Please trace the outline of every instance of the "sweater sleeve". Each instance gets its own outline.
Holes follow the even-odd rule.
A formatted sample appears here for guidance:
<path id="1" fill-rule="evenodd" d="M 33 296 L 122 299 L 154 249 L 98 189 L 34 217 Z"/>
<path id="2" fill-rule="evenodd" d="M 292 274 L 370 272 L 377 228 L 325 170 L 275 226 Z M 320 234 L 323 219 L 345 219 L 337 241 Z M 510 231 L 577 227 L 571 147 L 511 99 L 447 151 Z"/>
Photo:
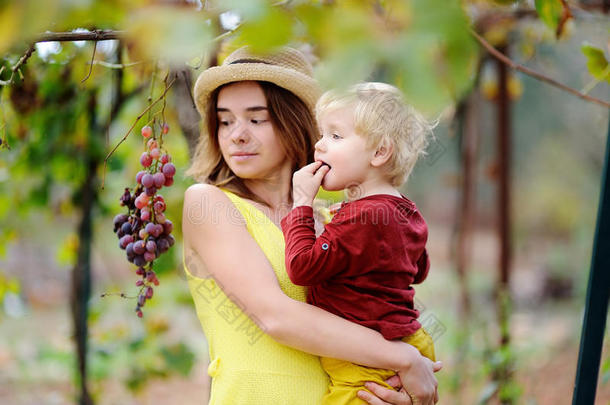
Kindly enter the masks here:
<path id="1" fill-rule="evenodd" d="M 337 241 L 341 241 L 340 227 L 334 226 L 330 232 L 328 228 L 316 239 L 314 225 L 313 208 L 305 206 L 295 207 L 281 222 L 281 225 L 286 244 L 285 259 L 287 273 L 294 284 L 304 286 L 312 286 L 324 282 L 341 270 L 346 258 L 346 252 Z"/>
<path id="2" fill-rule="evenodd" d="M 428 274 L 430 266 L 430 262 L 428 254 L 426 249 L 424 249 L 420 257 L 417 262 L 417 269 L 418 267 L 417 273 L 414 279 L 413 284 L 418 284 L 423 282 L 426 278 Z"/>

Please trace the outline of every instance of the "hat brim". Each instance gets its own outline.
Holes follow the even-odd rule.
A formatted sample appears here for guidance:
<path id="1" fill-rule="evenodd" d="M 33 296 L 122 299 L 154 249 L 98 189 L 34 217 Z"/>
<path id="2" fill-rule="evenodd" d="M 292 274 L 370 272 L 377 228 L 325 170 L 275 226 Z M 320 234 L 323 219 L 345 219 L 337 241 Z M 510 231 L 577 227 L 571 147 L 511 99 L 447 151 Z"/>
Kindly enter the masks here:
<path id="1" fill-rule="evenodd" d="M 210 94 L 217 88 L 225 84 L 242 81 L 265 81 L 273 83 L 293 93 L 303 101 L 313 112 L 316 102 L 319 97 L 321 92 L 317 83 L 312 77 L 291 69 L 285 67 L 272 65 L 263 63 L 238 63 L 234 64 L 212 67 L 201 73 L 196 82 L 194 91 L 196 107 L 201 115 L 205 117 L 206 106 L 209 100 Z"/>

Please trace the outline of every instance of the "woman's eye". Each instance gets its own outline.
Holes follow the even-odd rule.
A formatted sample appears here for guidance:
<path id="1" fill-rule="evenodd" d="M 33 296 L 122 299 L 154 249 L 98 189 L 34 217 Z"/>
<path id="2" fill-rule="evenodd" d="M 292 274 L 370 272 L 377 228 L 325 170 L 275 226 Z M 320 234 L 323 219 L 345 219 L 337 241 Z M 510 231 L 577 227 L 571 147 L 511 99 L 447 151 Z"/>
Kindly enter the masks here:
<path id="1" fill-rule="evenodd" d="M 253 119 L 250 121 L 254 124 L 259 124 L 264 122 L 267 120 L 257 119 Z"/>
<path id="2" fill-rule="evenodd" d="M 332 134 L 331 137 L 332 135 L 332 139 L 338 140 L 336 139 L 341 139 L 341 136 L 337 134 Z"/>

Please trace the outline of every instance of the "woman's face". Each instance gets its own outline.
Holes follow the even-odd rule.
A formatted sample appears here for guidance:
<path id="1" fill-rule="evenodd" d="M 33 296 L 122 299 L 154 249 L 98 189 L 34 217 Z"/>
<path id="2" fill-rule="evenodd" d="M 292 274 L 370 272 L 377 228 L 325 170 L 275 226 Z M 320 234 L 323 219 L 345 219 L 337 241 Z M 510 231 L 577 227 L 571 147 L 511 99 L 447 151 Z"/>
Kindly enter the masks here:
<path id="1" fill-rule="evenodd" d="M 288 158 L 271 121 L 266 99 L 263 91 L 259 84 L 253 81 L 244 81 L 226 85 L 220 90 L 217 101 L 218 141 L 223 158 L 235 175 L 245 180 L 262 180 L 274 178 L 279 173 L 290 171 L 291 163 Z"/>

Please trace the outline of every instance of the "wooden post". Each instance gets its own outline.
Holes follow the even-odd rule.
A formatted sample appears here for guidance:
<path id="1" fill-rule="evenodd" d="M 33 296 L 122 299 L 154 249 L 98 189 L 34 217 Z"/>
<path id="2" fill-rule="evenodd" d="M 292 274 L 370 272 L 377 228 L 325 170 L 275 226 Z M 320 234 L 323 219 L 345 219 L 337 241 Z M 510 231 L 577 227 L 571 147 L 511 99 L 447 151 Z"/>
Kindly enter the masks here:
<path id="1" fill-rule="evenodd" d="M 610 119 L 606 144 L 606 153 L 602 179 L 597 221 L 587 293 L 585 309 L 573 399 L 572 405 L 593 405 L 595 400 L 597 383 L 610 293 L 610 174 L 609 170 L 610 150 Z"/>

